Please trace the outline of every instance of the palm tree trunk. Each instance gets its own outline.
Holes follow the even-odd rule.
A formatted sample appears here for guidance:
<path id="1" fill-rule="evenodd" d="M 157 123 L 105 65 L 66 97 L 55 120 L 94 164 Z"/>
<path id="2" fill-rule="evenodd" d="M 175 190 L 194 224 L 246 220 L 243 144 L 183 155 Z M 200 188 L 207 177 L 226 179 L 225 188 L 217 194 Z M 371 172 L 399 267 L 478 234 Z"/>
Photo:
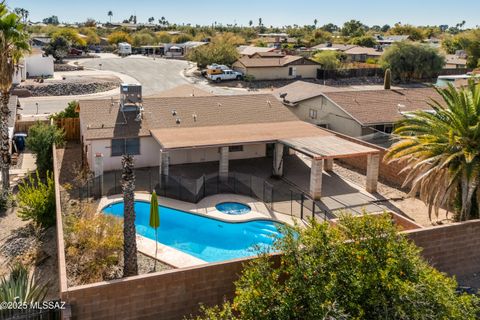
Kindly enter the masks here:
<path id="1" fill-rule="evenodd" d="M 1 99 L 0 116 L 0 166 L 2 182 L 2 198 L 4 199 L 8 195 L 10 191 L 9 170 L 11 161 L 11 157 L 9 147 L 8 126 L 8 122 L 10 115 L 9 104 L 10 94 L 8 91 L 2 93 Z"/>
<path id="2" fill-rule="evenodd" d="M 134 201 L 135 179 L 133 157 L 129 155 L 124 155 L 122 159 L 123 172 L 122 173 L 122 186 L 124 202 L 124 265 L 123 276 L 126 277 L 136 275 L 138 274 L 137 256 L 136 235 Z"/>

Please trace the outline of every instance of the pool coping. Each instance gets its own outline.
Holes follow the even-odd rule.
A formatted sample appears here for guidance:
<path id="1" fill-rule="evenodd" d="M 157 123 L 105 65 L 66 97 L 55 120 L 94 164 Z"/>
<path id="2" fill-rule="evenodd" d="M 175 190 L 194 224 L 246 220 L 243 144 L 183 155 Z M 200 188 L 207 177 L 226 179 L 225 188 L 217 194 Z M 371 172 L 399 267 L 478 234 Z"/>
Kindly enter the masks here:
<path id="1" fill-rule="evenodd" d="M 290 225 L 294 225 L 294 221 L 293 216 L 286 220 L 284 216 L 282 220 L 272 218 L 269 210 L 264 203 L 258 201 L 250 197 L 232 194 L 220 194 L 204 198 L 196 204 L 181 201 L 163 197 L 157 196 L 159 205 L 182 211 L 204 217 L 217 220 L 228 223 L 239 223 L 253 221 L 271 221 Z M 182 268 L 208 264 L 209 262 L 200 259 L 182 251 L 158 242 L 158 247 L 156 259 L 161 262 L 175 268 Z M 240 215 L 230 215 L 216 210 L 215 205 L 218 203 L 227 201 L 244 203 L 251 207 L 251 212 Z M 137 245 L 137 250 L 141 253 L 155 259 L 155 240 L 150 239 L 138 234 L 136 235 Z M 108 197 L 102 197 L 98 203 L 97 210 L 99 213 L 107 206 L 123 201 L 123 195 L 116 195 Z M 150 203 L 151 197 L 151 193 L 135 192 L 135 201 L 141 201 Z"/>

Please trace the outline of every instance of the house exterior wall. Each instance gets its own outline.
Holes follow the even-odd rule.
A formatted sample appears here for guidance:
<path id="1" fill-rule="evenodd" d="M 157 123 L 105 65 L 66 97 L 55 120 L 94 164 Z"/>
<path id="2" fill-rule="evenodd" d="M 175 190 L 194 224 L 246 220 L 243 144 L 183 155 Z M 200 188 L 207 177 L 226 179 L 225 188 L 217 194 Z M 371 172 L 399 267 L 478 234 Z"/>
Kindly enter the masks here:
<path id="1" fill-rule="evenodd" d="M 239 63 L 235 63 L 232 68 L 236 71 L 241 72 L 245 75 L 253 76 L 257 80 L 275 80 L 284 79 L 307 78 L 316 78 L 317 74 L 318 65 L 294 65 L 282 67 L 266 67 L 247 68 Z M 297 71 L 292 74 L 293 75 L 289 75 L 289 69 L 290 67 Z"/>
<path id="2" fill-rule="evenodd" d="M 362 129 L 361 125 L 345 112 L 342 110 L 329 100 L 322 96 L 320 96 L 300 102 L 296 107 L 290 107 L 290 110 L 302 120 L 317 125 L 328 125 L 328 128 L 334 131 L 353 137 L 357 137 L 362 135 Z M 310 115 L 310 110 L 316 110 L 316 118 L 312 118 Z"/>
<path id="3" fill-rule="evenodd" d="M 25 58 L 26 71 L 29 77 L 52 76 L 54 75 L 54 58 L 50 56 L 44 57 L 39 55 L 34 56 L 30 56 Z"/>
<path id="4" fill-rule="evenodd" d="M 219 161 L 220 158 L 219 149 L 215 147 L 213 148 L 203 148 L 179 150 L 173 150 L 168 153 L 171 165 L 189 163 L 195 163 L 215 161 Z M 93 168 L 94 159 L 97 152 L 103 154 L 104 160 L 104 171 L 121 170 L 121 156 L 111 157 L 111 139 L 104 140 L 91 140 L 86 143 L 87 149 L 87 156 L 89 168 Z M 159 166 L 160 146 L 156 140 L 152 137 L 142 137 L 140 140 L 140 155 L 135 155 L 135 167 L 139 168 L 144 167 Z M 229 152 L 229 159 L 233 160 L 254 158 L 266 156 L 266 144 L 252 144 L 243 146 L 243 151 L 233 152 Z"/>

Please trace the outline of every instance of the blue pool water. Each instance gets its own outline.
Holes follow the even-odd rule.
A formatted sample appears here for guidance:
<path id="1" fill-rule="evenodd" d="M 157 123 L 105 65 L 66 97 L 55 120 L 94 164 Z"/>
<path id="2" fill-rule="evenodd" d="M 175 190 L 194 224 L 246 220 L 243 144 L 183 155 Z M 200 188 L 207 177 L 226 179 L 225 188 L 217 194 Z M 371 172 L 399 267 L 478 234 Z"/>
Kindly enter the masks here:
<path id="1" fill-rule="evenodd" d="M 158 241 L 161 243 L 208 262 L 215 262 L 256 255 L 260 252 L 270 249 L 276 237 L 282 236 L 279 230 L 280 224 L 270 221 L 259 220 L 239 223 L 229 223 L 197 215 L 166 207 L 159 206 L 160 216 L 160 226 L 158 230 Z M 149 225 L 150 203 L 141 201 L 135 201 L 136 223 L 136 232 L 141 235 L 155 241 L 155 231 Z M 107 206 L 103 209 L 103 213 L 123 218 L 124 204 L 121 202 Z"/>
<path id="2" fill-rule="evenodd" d="M 251 211 L 251 207 L 247 205 L 242 203 L 234 202 L 223 202 L 221 203 L 220 203 L 215 206 L 217 210 L 226 214 L 234 215 L 238 215 L 245 214 Z"/>

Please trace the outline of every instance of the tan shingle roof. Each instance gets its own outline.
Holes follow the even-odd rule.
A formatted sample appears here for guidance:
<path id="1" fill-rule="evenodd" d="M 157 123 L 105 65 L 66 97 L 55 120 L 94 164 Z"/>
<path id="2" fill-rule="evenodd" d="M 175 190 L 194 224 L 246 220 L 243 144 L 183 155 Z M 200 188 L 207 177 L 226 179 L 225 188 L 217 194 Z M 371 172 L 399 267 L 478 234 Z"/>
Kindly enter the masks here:
<path id="1" fill-rule="evenodd" d="M 355 90 L 347 87 L 334 87 L 321 85 L 304 81 L 296 81 L 292 83 L 280 88 L 276 89 L 274 93 L 275 96 L 282 101 L 284 100 L 280 98 L 280 94 L 288 94 L 285 98 L 287 104 L 295 104 L 299 102 L 319 96 L 327 92 L 333 92 L 349 90 Z"/>
<path id="2" fill-rule="evenodd" d="M 271 47 L 265 47 L 247 46 L 240 46 L 238 49 L 238 50 L 241 55 L 245 55 L 249 56 L 254 54 L 258 52 L 269 52 L 275 50 L 275 48 Z"/>
<path id="3" fill-rule="evenodd" d="M 328 50 L 345 51 L 354 47 L 356 47 L 356 45 L 346 44 L 331 44 L 324 43 L 315 46 L 311 48 L 317 50 Z"/>
<path id="4" fill-rule="evenodd" d="M 388 90 L 331 92 L 323 94 L 328 98 L 348 113 L 355 119 L 363 125 L 371 125 L 381 123 L 393 123 L 403 118 L 401 112 L 407 112 L 421 109 L 426 110 L 432 110 L 428 104 L 432 98 L 440 102 L 442 97 L 432 88 L 417 88 L 415 89 Z"/>
<path id="5" fill-rule="evenodd" d="M 281 67 L 289 65 L 291 63 L 304 59 L 304 64 L 316 64 L 316 62 L 306 59 L 300 56 L 295 56 L 290 55 L 280 58 L 252 58 L 244 57 L 240 58 L 237 62 L 243 65 L 248 68 L 263 67 Z"/>
<path id="6" fill-rule="evenodd" d="M 157 94 L 144 97 L 145 98 L 155 98 L 176 97 L 181 97 L 204 96 L 213 96 L 213 94 L 190 84 L 184 84 L 186 85 L 181 85 L 164 91 Z"/>
<path id="7" fill-rule="evenodd" d="M 374 48 L 364 47 L 356 46 L 344 51 L 345 54 L 350 55 L 358 55 L 363 54 L 373 56 L 380 56 L 384 53 L 382 51 L 378 51 Z"/>
<path id="8" fill-rule="evenodd" d="M 164 98 L 143 99 L 144 112 L 144 119 L 140 122 L 134 121 L 137 112 L 125 112 L 126 122 L 116 100 L 112 106 L 110 100 L 100 100 L 80 101 L 80 116 L 84 135 L 86 139 L 109 139 L 113 137 L 124 137 L 149 136 L 152 129 L 173 128 L 202 127 L 226 125 L 270 123 L 275 122 L 295 121 L 299 119 L 278 101 L 273 95 L 265 94 L 248 95 Z M 176 118 L 180 119 L 180 125 L 176 124 Z M 172 116 L 172 110 L 176 111 L 176 116 Z M 192 115 L 196 114 L 196 122 Z"/>

